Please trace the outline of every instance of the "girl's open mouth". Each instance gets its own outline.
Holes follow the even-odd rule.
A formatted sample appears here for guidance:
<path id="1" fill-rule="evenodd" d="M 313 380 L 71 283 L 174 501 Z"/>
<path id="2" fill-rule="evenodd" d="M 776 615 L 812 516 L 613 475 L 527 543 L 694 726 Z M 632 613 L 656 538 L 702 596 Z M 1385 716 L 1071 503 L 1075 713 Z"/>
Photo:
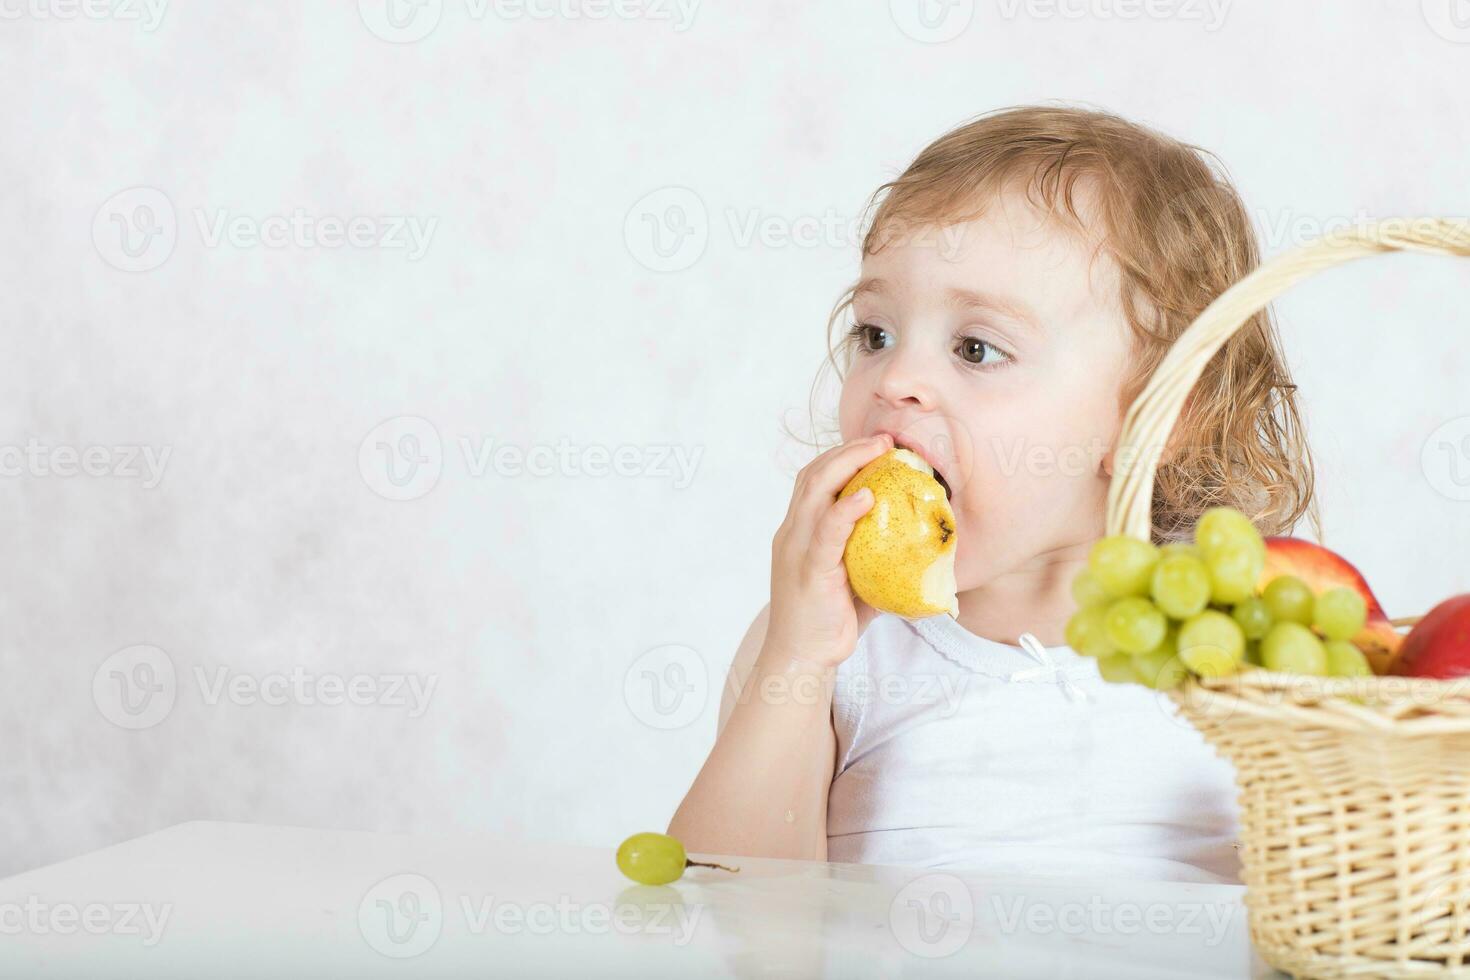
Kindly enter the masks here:
<path id="1" fill-rule="evenodd" d="M 947 500 L 952 500 L 952 491 L 949 484 L 941 472 L 936 469 L 934 471 L 934 477 L 944 489 Z"/>

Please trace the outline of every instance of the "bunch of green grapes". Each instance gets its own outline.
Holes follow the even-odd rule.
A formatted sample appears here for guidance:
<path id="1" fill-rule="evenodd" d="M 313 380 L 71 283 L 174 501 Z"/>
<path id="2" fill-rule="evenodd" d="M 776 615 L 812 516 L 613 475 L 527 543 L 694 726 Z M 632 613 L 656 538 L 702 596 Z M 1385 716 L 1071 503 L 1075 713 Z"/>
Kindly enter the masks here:
<path id="1" fill-rule="evenodd" d="M 1364 655 L 1350 640 L 1366 623 L 1365 599 L 1349 588 L 1335 588 L 1317 595 L 1297 576 L 1273 578 L 1259 595 L 1255 589 L 1266 564 L 1266 544 L 1248 518 L 1232 508 L 1218 507 L 1206 511 L 1197 524 L 1193 543 L 1174 543 L 1163 547 L 1121 534 L 1098 541 L 1090 551 L 1088 567 L 1073 580 L 1072 591 L 1079 608 L 1067 625 L 1066 642 L 1079 653 L 1097 658 L 1101 676 L 1115 683 L 1139 683 L 1162 691 L 1175 687 L 1188 675 L 1218 677 L 1253 668 L 1318 676 L 1362 676 L 1372 673 Z"/>

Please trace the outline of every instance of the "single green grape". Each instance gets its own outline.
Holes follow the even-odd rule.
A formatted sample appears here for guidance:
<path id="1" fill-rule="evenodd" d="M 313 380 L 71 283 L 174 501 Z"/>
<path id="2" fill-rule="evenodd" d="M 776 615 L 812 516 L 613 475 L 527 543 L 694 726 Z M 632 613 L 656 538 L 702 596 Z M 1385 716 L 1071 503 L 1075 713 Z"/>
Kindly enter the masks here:
<path id="1" fill-rule="evenodd" d="M 1245 637 L 1240 627 L 1233 618 L 1217 610 L 1205 610 L 1192 617 L 1180 626 L 1178 641 L 1179 657 L 1191 671 L 1202 677 L 1218 677 L 1234 673 L 1243 660 L 1245 649 Z"/>
<path id="2" fill-rule="evenodd" d="M 1103 679 L 1111 683 L 1139 683 L 1133 668 L 1133 658 L 1126 654 L 1115 654 L 1097 658 L 1098 670 Z"/>
<path id="3" fill-rule="evenodd" d="M 1324 592 L 1314 600 L 1313 623 L 1330 640 L 1349 640 L 1365 625 L 1367 613 L 1366 600 L 1357 592 L 1347 587 L 1337 587 Z"/>
<path id="4" fill-rule="evenodd" d="M 1269 671 L 1315 676 L 1322 676 L 1327 673 L 1328 663 L 1326 651 L 1321 640 L 1306 626 L 1298 622 L 1288 620 L 1275 623 L 1262 641 L 1261 652 L 1263 666 Z"/>
<path id="5" fill-rule="evenodd" d="M 1147 594 L 1154 566 L 1159 556 L 1158 548 L 1150 542 L 1124 535 L 1115 535 L 1097 541 L 1090 551 L 1088 567 L 1097 582 L 1114 598 Z"/>
<path id="6" fill-rule="evenodd" d="M 1314 618 L 1315 596 L 1310 587 L 1301 579 L 1295 576 L 1284 575 L 1276 578 L 1267 584 L 1262 597 L 1273 619 L 1279 622 L 1287 621 L 1309 626 Z"/>
<path id="7" fill-rule="evenodd" d="M 616 859 L 619 870 L 627 877 L 638 883 L 653 885 L 667 884 L 681 878 L 687 865 L 686 852 L 681 842 L 672 836 L 653 832 L 645 832 L 632 835 L 619 846 Z"/>
<path id="8" fill-rule="evenodd" d="M 1325 644 L 1328 676 L 1344 677 L 1372 676 L 1373 672 L 1366 658 L 1359 648 L 1349 641 L 1340 639 L 1329 639 Z"/>
<path id="9" fill-rule="evenodd" d="M 1226 546 L 1237 544 L 1248 547 L 1264 556 L 1265 550 L 1264 540 L 1249 519 L 1239 511 L 1228 507 L 1214 507 L 1205 511 L 1195 526 L 1195 543 L 1207 560 Z"/>
<path id="10" fill-rule="evenodd" d="M 1071 594 L 1080 609 L 1107 603 L 1112 597 L 1092 573 L 1085 568 L 1075 576 L 1071 585 Z"/>
<path id="11" fill-rule="evenodd" d="M 1173 619 L 1184 620 L 1202 611 L 1208 604 L 1211 596 L 1212 586 L 1209 570 L 1203 561 L 1190 554 L 1177 553 L 1164 555 L 1155 566 L 1151 582 L 1151 594 L 1159 609 Z"/>
<path id="12" fill-rule="evenodd" d="M 1107 638 L 1117 650 L 1131 654 L 1144 653 L 1159 645 L 1167 633 L 1167 621 L 1162 613 L 1147 599 L 1136 595 L 1116 600 L 1106 608 L 1104 620 Z"/>
<path id="13" fill-rule="evenodd" d="M 1241 602 L 1253 595 L 1256 584 L 1264 567 L 1265 557 L 1264 550 L 1257 550 L 1249 541 L 1231 540 L 1217 544 L 1212 550 L 1205 553 L 1211 580 L 1211 601 L 1221 605 L 1233 605 Z"/>
<path id="14" fill-rule="evenodd" d="M 1232 616 L 1240 626 L 1246 639 L 1252 641 L 1262 639 L 1269 630 L 1273 622 L 1270 612 L 1262 598 L 1255 596 L 1250 596 L 1234 605 Z"/>
<path id="15" fill-rule="evenodd" d="M 1070 619 L 1065 630 L 1065 639 L 1069 647 L 1081 655 L 1093 657 L 1103 657 L 1118 651 L 1108 637 L 1105 622 L 1108 606 L 1103 606 L 1090 606 L 1079 610 Z"/>
<path id="16" fill-rule="evenodd" d="M 679 879 L 687 867 L 706 867 L 735 872 L 740 869 L 717 864 L 697 862 L 688 860 L 684 847 L 678 839 L 668 835 L 652 832 L 633 834 L 619 845 L 616 856 L 617 867 L 625 876 L 638 883 L 646 885 L 664 885 Z"/>
<path id="17" fill-rule="evenodd" d="M 1138 682 L 1149 688 L 1160 691 L 1171 690 L 1183 682 L 1188 672 L 1180 660 L 1172 650 L 1161 649 L 1133 657 L 1133 670 Z"/>

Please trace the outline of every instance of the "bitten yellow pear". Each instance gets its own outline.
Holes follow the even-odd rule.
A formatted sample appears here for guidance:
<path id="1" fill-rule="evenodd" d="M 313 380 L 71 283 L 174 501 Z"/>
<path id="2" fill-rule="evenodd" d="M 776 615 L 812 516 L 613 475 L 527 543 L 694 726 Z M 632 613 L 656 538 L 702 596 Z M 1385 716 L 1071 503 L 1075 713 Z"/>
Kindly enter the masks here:
<path id="1" fill-rule="evenodd" d="M 934 478 L 932 466 L 910 450 L 896 447 L 864 466 L 840 492 L 839 500 L 865 487 L 873 491 L 874 505 L 857 521 L 845 547 L 844 562 L 850 583 L 858 597 L 873 607 L 911 620 L 946 613 L 958 617 L 954 563 L 957 543 L 955 519 L 943 486 Z"/>

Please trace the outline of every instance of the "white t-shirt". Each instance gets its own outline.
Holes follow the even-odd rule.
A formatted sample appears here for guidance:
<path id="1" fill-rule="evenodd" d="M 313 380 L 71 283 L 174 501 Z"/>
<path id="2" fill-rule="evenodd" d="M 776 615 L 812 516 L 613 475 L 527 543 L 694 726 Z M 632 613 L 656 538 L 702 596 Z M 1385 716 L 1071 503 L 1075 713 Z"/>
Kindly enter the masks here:
<path id="1" fill-rule="evenodd" d="M 1236 788 L 1232 769 L 1177 712 L 1169 698 L 1140 686 L 1104 683 L 1093 660 L 1064 647 L 1013 647 L 973 635 L 945 614 L 912 622 L 885 613 L 869 623 L 852 656 L 839 667 L 832 708 L 838 748 L 828 810 L 828 860 L 1035 874 L 1232 883 L 1238 881 Z"/>

